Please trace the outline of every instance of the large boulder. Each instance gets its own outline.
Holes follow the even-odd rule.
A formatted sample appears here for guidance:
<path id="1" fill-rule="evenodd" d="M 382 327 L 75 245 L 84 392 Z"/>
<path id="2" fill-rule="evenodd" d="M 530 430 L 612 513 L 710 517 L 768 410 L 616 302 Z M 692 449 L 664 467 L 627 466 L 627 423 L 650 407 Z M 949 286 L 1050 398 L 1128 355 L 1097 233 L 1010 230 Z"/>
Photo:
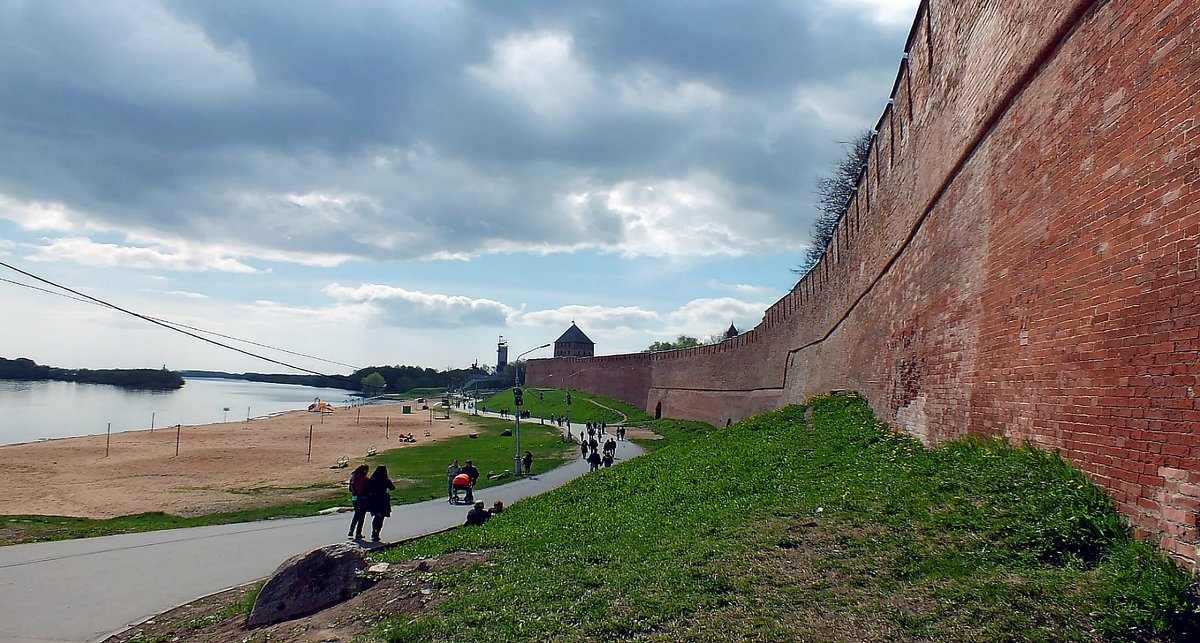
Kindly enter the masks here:
<path id="1" fill-rule="evenodd" d="M 311 614 L 348 599 L 364 589 L 366 582 L 362 574 L 369 564 L 363 550 L 354 545 L 344 543 L 331 545 L 292 557 L 281 564 L 269 578 L 259 594 L 247 622 L 248 627 L 257 627 Z"/>

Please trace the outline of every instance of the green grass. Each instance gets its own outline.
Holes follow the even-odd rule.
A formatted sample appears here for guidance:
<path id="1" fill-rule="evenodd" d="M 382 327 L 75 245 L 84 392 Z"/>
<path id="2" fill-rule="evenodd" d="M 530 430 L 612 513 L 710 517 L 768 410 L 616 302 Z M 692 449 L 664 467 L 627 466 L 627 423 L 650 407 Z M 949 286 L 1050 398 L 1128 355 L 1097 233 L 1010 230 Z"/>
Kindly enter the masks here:
<path id="1" fill-rule="evenodd" d="M 469 420 L 476 428 L 477 438 L 459 437 L 384 452 L 367 460 L 373 465 L 385 465 L 398 489 L 392 493 L 394 503 L 403 504 L 444 497 L 446 492 L 445 471 L 451 460 L 456 458 L 463 462 L 471 458 L 484 476 L 479 483 L 479 488 L 488 488 L 514 479 L 486 480 L 488 471 L 500 472 L 513 469 L 515 451 L 512 437 L 500 436 L 502 430 L 513 427 L 511 421 L 475 416 Z M 49 540 L 59 540 L 176 528 L 236 523 L 279 518 L 311 516 L 328 507 L 350 504 L 343 484 L 328 486 L 328 493 L 316 501 L 284 504 L 270 507 L 189 517 L 152 512 L 101 520 L 56 516 L 18 515 L 0 516 L 0 545 Z M 527 422 L 522 423 L 521 450 L 534 453 L 533 474 L 547 471 L 576 456 L 576 449 L 562 442 L 556 427 Z M 271 490 L 264 489 L 243 489 L 235 492 L 254 496 Z"/>
<path id="2" fill-rule="evenodd" d="M 583 424 L 589 422 L 602 422 L 612 425 L 628 417 L 629 424 L 644 425 L 653 420 L 644 411 L 627 403 L 572 389 L 571 420 L 573 424 Z M 566 389 L 523 386 L 523 409 L 529 411 L 535 419 L 541 417 L 547 418 L 567 415 L 566 399 Z M 480 407 L 494 412 L 506 407 L 511 411 L 515 408 L 512 390 L 508 388 L 494 394 L 480 402 Z M 542 393 L 543 399 L 539 400 L 534 391 Z"/>
<path id="3" fill-rule="evenodd" d="M 482 474 L 477 488 L 486 488 L 511 481 L 511 479 L 487 480 L 488 472 L 498 473 L 513 469 L 515 452 L 513 437 L 500 436 L 502 431 L 513 428 L 513 421 L 479 416 L 471 419 L 479 438 L 459 437 L 430 443 L 419 447 L 393 450 L 370 459 L 373 465 L 385 465 L 397 488 L 392 494 L 397 503 L 406 503 L 446 497 L 446 470 L 452 459 L 458 459 L 461 465 L 471 459 Z M 532 471 L 535 475 L 557 467 L 576 456 L 577 448 L 563 443 L 557 427 L 526 420 L 521 423 L 521 452 L 530 451 L 534 456 Z"/>
<path id="4" fill-rule="evenodd" d="M 521 503 L 481 528 L 466 528 L 416 541 L 382 554 L 391 561 L 463 551 L 488 552 L 486 564 L 436 573 L 445 600 L 424 613 L 401 615 L 380 625 L 378 637 L 394 641 L 486 638 L 491 641 L 688 640 L 884 640 L 995 641 L 1190 640 L 1198 634 L 1194 579 L 1146 545 L 1130 539 L 1126 525 L 1101 492 L 1055 455 L 994 440 L 964 439 L 934 450 L 886 429 L 859 399 L 836 397 L 748 419 L 725 430 L 701 430 L 689 424 L 665 427 L 671 438 L 648 456 L 586 476 L 554 492 Z"/>
<path id="5" fill-rule="evenodd" d="M 185 627 L 190 630 L 199 630 L 232 617 L 237 616 L 247 619 L 253 610 L 256 600 L 266 581 L 256 583 L 254 589 L 246 594 L 240 601 L 231 604 L 216 612 L 190 619 L 185 623 Z"/>

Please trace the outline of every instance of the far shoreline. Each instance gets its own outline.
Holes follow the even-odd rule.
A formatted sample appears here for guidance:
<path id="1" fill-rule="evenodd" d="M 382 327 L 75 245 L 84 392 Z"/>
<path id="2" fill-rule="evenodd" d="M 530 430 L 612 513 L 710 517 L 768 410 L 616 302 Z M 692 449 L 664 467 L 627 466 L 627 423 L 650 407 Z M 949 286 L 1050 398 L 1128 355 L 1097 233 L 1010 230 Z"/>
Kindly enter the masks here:
<path id="1" fill-rule="evenodd" d="M 204 378 L 190 381 L 178 390 L 161 391 L 52 380 L 0 380 L 0 402 L 8 410 L 0 419 L 0 445 L 30 444 L 52 440 L 98 436 L 113 434 L 168 427 L 209 425 L 223 422 L 267 419 L 284 412 L 305 410 L 316 396 L 340 409 L 360 407 L 365 398 L 344 390 L 244 380 Z"/>

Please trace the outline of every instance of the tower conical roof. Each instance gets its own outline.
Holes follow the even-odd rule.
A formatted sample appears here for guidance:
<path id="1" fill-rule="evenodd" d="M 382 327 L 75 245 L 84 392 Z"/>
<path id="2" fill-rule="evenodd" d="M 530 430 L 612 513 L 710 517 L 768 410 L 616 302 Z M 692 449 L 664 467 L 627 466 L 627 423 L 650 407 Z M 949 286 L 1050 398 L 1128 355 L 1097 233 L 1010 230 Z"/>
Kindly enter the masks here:
<path id="1" fill-rule="evenodd" d="M 556 341 L 556 343 L 579 343 L 594 344 L 594 342 L 583 333 L 573 321 L 571 325 Z"/>

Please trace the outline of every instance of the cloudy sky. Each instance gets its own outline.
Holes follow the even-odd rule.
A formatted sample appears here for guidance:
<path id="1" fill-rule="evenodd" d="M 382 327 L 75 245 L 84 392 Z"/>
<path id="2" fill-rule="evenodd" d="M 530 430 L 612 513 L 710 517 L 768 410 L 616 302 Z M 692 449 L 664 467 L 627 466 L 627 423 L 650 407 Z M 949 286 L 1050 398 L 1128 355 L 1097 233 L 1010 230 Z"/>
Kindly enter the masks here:
<path id="1" fill-rule="evenodd" d="M 499 2 L 392 0 L 345 2 L 109 0 L 0 1 L 0 262 L 141 314 L 309 356 L 206 336 L 312 370 L 345 373 L 349 365 L 408 364 L 442 368 L 494 362 L 498 336 L 508 339 L 512 356 L 557 338 L 574 319 L 606 354 L 639 351 L 654 341 L 755 326 L 766 308 L 789 290 L 814 217 L 814 184 L 842 152 L 838 142 L 875 123 L 885 105 L 918 0 Z M 75 298 L 20 272 L 0 266 L 0 356 L 66 367 L 154 367 L 291 372 Z"/>

